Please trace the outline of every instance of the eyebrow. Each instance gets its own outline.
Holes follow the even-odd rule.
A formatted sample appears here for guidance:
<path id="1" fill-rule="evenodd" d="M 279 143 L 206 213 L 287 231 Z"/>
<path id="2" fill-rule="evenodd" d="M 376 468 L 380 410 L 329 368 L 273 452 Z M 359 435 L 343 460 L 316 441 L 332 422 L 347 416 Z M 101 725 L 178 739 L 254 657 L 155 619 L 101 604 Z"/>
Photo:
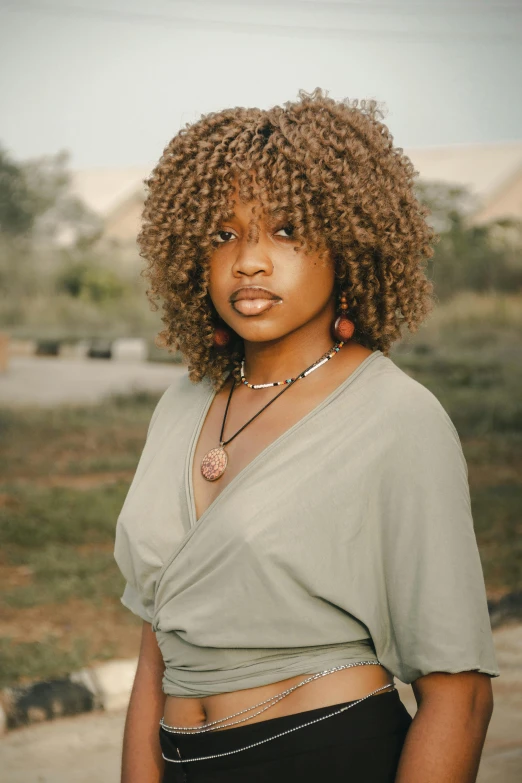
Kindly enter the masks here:
<path id="1" fill-rule="evenodd" d="M 268 219 L 274 219 L 272 220 L 282 219 L 289 220 L 289 211 L 285 208 L 276 208 L 268 211 L 267 215 Z M 235 219 L 239 220 L 239 217 L 234 213 L 228 218 L 232 220 Z M 256 216 L 256 220 L 257 218 L 260 216 Z"/>
<path id="2" fill-rule="evenodd" d="M 287 218 L 288 216 L 288 209 L 284 208 L 280 207 L 282 208 L 276 208 L 268 211 L 269 216 L 275 217 L 279 217 L 278 216 Z"/>

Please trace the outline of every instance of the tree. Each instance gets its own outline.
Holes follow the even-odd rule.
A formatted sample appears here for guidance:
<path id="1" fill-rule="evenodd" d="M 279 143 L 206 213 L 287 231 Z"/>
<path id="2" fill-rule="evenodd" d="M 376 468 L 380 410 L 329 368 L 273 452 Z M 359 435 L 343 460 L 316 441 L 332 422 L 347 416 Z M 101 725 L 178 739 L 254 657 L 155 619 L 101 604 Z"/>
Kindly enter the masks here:
<path id="1" fill-rule="evenodd" d="M 6 150 L 0 146 L 0 232 L 5 235 L 13 237 L 28 234 L 32 229 L 38 212 L 38 208 L 33 191 L 28 183 L 26 174 L 23 167 L 13 161 Z"/>
<path id="2" fill-rule="evenodd" d="M 24 163 L 23 167 L 27 181 L 34 195 L 37 211 L 34 226 L 35 237 L 40 241 L 70 244 L 92 242 L 99 237 L 101 230 L 101 219 L 89 210 L 81 200 L 71 192 L 71 177 L 69 168 L 70 156 L 65 150 L 54 155 L 44 156 Z"/>
<path id="3" fill-rule="evenodd" d="M 445 299 L 462 290 L 472 290 L 480 293 L 518 290 L 522 285 L 522 232 L 516 229 L 516 221 L 495 221 L 475 226 L 470 218 L 477 202 L 465 188 L 421 181 L 417 186 L 418 198 L 430 208 L 430 222 L 438 233 L 440 238 L 433 257 L 428 263 L 428 273 L 435 285 L 435 291 L 440 300 Z"/>
<path id="4" fill-rule="evenodd" d="M 68 167 L 69 163 L 69 154 L 63 151 L 51 156 L 45 156 L 22 163 L 16 163 L 4 149 L 0 146 L 0 233 L 12 237 L 30 236 L 37 242 L 59 242 L 64 238 L 77 242 L 93 241 L 99 236 L 101 228 L 100 219 L 85 206 L 71 191 L 71 179 Z"/>
<path id="5" fill-rule="evenodd" d="M 108 268 L 101 266 L 98 260 L 87 258 L 83 260 L 71 260 L 63 266 L 56 278 L 57 290 L 67 293 L 72 297 L 81 299 L 99 304 L 119 300 L 126 294 L 126 286 L 114 271 Z"/>

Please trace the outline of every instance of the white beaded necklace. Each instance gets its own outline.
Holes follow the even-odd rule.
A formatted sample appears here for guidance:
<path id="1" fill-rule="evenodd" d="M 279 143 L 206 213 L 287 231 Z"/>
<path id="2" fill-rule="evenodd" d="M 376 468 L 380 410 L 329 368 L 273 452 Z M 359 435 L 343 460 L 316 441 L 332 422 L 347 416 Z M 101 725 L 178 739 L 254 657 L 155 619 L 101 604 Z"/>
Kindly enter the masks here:
<path id="1" fill-rule="evenodd" d="M 240 368 L 241 383 L 251 389 L 261 389 L 291 384 L 292 383 L 299 378 L 305 377 L 331 359 L 340 349 L 345 343 L 341 341 L 337 341 L 331 349 L 324 354 L 312 365 L 306 370 L 298 376 L 280 381 L 261 384 L 252 384 L 247 381 L 244 374 L 244 365 L 245 359 L 243 358 Z"/>

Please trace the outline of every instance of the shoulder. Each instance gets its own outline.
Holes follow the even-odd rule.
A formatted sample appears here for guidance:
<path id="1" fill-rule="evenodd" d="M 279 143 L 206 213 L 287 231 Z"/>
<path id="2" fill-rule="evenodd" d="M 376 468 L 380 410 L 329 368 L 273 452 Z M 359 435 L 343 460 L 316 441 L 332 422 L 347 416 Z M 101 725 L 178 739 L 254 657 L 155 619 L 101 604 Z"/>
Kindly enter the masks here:
<path id="1" fill-rule="evenodd" d="M 190 379 L 186 370 L 181 371 L 176 368 L 176 376 L 162 394 L 153 411 L 148 430 L 148 438 L 154 429 L 161 424 L 160 428 L 163 432 L 165 425 L 173 422 L 189 413 L 194 408 L 202 405 L 212 392 L 211 383 L 206 379 L 194 384 Z"/>
<path id="2" fill-rule="evenodd" d="M 453 464 L 458 463 L 465 465 L 460 438 L 450 415 L 436 395 L 425 386 L 405 372 L 388 357 L 382 356 L 361 391 L 365 396 L 368 414 L 372 419 L 374 426 L 373 431 L 378 433 L 383 446 L 383 451 L 393 462 L 402 459 L 413 469 L 417 461 L 428 464 L 447 460 Z"/>
<path id="3" fill-rule="evenodd" d="M 195 383 L 190 380 L 186 367 L 181 370 L 177 368 L 176 374 L 172 381 L 164 392 L 160 401 L 164 399 L 164 405 L 183 403 L 198 399 L 210 393 L 211 389 L 211 383 L 205 378 L 200 383 Z"/>
<path id="4" fill-rule="evenodd" d="M 386 419 L 389 430 L 389 457 L 395 464 L 394 471 L 412 476 L 424 476 L 426 480 L 435 482 L 440 478 L 446 485 L 457 482 L 467 486 L 468 468 L 458 432 L 448 412 L 436 395 L 421 383 L 410 376 L 388 358 L 386 370 L 383 375 L 381 393 L 386 395 Z"/>
<path id="5" fill-rule="evenodd" d="M 373 403 L 380 408 L 385 419 L 400 431 L 426 425 L 445 425 L 456 435 L 456 429 L 447 411 L 434 393 L 399 367 L 393 360 L 388 357 L 382 356 L 380 361 L 377 365 L 370 381 L 371 392 Z"/>

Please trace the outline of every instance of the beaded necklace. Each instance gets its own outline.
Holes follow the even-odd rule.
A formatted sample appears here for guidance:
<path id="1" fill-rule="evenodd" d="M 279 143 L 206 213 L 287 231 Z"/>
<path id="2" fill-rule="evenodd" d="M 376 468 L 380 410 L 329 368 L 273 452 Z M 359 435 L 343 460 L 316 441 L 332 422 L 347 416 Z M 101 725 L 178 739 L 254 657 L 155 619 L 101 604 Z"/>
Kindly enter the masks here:
<path id="1" fill-rule="evenodd" d="M 304 377 L 315 370 L 334 356 L 345 343 L 339 340 L 335 345 L 299 376 L 281 381 L 265 383 L 263 384 L 252 384 L 247 381 L 244 374 L 244 365 L 245 359 L 242 360 L 240 370 L 241 382 L 249 388 L 254 390 L 291 384 L 300 377 Z"/>
<path id="2" fill-rule="evenodd" d="M 342 341 L 338 341 L 330 350 L 295 377 L 284 381 L 266 384 L 254 385 L 246 383 L 250 388 L 265 388 L 269 386 L 284 386 L 282 390 L 264 406 L 227 440 L 223 439 L 225 425 L 233 392 L 236 384 L 232 381 L 231 387 L 226 406 L 219 439 L 219 446 L 215 447 L 205 454 L 201 463 L 201 472 L 204 478 L 209 481 L 214 481 L 220 478 L 225 472 L 228 462 L 228 456 L 224 448 L 235 438 L 270 405 L 274 402 L 297 381 L 305 377 L 336 355 L 344 344 Z M 241 372 L 243 372 L 244 361 L 243 359 Z"/>

